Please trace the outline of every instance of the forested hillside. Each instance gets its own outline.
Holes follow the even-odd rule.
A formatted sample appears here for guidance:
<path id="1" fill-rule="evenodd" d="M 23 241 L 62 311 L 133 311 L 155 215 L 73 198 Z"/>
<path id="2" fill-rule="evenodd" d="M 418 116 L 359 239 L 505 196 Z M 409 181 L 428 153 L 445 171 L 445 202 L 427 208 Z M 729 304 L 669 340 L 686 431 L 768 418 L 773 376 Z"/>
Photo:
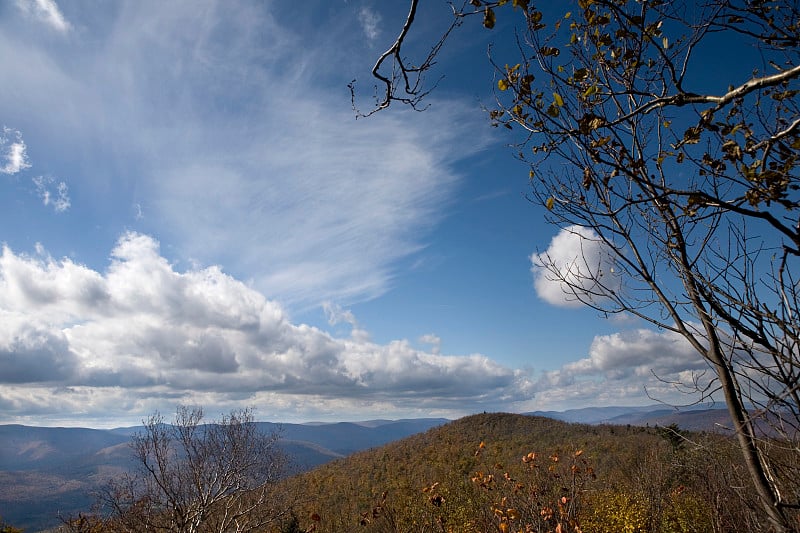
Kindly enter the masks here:
<path id="1" fill-rule="evenodd" d="M 82 428 L 54 428 L 13 425 L 0 425 L 0 516 L 31 533 L 59 524 L 59 518 L 91 509 L 96 495 L 106 484 L 109 478 L 120 477 L 136 467 L 130 439 L 144 430 L 142 426 L 102 430 Z M 416 419 L 412 420 L 379 420 L 357 423 L 283 424 L 257 422 L 257 429 L 264 434 L 276 433 L 280 435 L 279 446 L 289 460 L 284 475 L 305 471 L 338 457 L 343 457 L 355 451 L 376 447 L 444 423 L 445 419 Z"/>
<path id="2" fill-rule="evenodd" d="M 206 507 L 191 496 L 196 484 L 192 481 L 175 499 L 159 501 L 157 492 L 127 500 L 116 498 L 117 507 L 107 514 L 78 516 L 62 529 L 73 532 L 139 531 L 144 523 L 169 532 L 252 531 L 281 533 L 362 531 L 366 533 L 422 532 L 482 533 L 486 532 L 659 533 L 769 531 L 732 437 L 714 432 L 688 432 L 676 426 L 589 425 L 570 423 L 537 416 L 495 413 L 470 416 L 404 439 L 327 463 L 313 470 L 242 491 L 233 490 Z M 186 470 L 176 464 L 175 476 L 191 472 L 201 475 L 185 479 L 216 479 L 226 472 L 201 469 Z M 175 520 L 202 507 L 191 527 L 181 525 Z M 783 453 L 779 441 L 763 442 L 778 457 Z M 239 518 L 231 519 L 232 510 L 248 509 Z M 789 491 L 800 491 L 800 482 L 790 482 Z M 794 511 L 790 518 L 798 522 L 800 513 Z M 182 506 L 173 510 L 171 501 Z"/>
<path id="3" fill-rule="evenodd" d="M 541 417 L 506 414 L 474 415 L 386 446 L 338 460 L 287 481 L 281 491 L 295 496 L 291 500 L 298 530 L 326 532 L 359 530 L 364 532 L 403 531 L 539 531 L 630 532 L 747 531 L 759 530 L 759 515 L 749 507 L 754 500 L 731 439 L 717 434 L 686 433 L 674 427 L 594 426 L 565 423 Z"/>

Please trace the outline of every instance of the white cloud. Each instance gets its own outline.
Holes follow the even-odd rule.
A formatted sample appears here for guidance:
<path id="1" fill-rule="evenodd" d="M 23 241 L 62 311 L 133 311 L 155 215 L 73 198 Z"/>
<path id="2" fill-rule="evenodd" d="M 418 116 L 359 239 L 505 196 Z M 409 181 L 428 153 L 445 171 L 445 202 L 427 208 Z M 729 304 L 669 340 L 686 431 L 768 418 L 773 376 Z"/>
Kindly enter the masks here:
<path id="1" fill-rule="evenodd" d="M 681 405 L 697 398 L 683 393 L 691 388 L 695 379 L 702 386 L 712 377 L 708 365 L 682 336 L 670 331 L 658 331 L 641 328 L 595 337 L 590 347 L 588 357 L 563 365 L 560 369 L 543 373 L 536 385 L 536 408 L 573 406 L 628 405 L 640 403 L 645 389 L 652 399 Z M 675 383 L 682 383 L 680 390 L 675 387 Z"/>
<path id="2" fill-rule="evenodd" d="M 331 302 L 325 302 L 323 305 L 323 309 L 330 325 L 335 325 L 342 322 L 347 323 L 354 327 L 358 326 L 357 320 L 351 311 L 344 309 L 340 306 Z"/>
<path id="3" fill-rule="evenodd" d="M 684 337 L 677 333 L 669 331 L 660 332 L 648 329 L 633 330 L 595 337 L 590 348 L 589 357 L 564 366 L 564 371 L 578 375 L 601 373 L 610 378 L 624 378 L 632 376 L 643 376 L 651 373 L 673 375 L 684 370 L 704 368 L 706 364 Z"/>
<path id="4" fill-rule="evenodd" d="M 327 317 L 328 323 L 332 326 L 342 323 L 350 324 L 351 328 L 351 337 L 355 340 L 366 342 L 371 338 L 367 331 L 360 327 L 357 320 L 352 312 L 332 302 L 324 302 L 323 309 Z"/>
<path id="5" fill-rule="evenodd" d="M 581 307 L 584 301 L 602 303 L 609 291 L 621 291 L 621 278 L 615 270 L 613 260 L 606 246 L 592 229 L 578 226 L 570 226 L 561 230 L 554 236 L 545 252 L 532 254 L 531 258 L 535 289 L 540 298 L 554 305 L 566 307 Z"/>
<path id="6" fill-rule="evenodd" d="M 71 25 L 65 18 L 59 8 L 55 0 L 17 0 L 16 4 L 21 11 L 29 16 L 34 17 L 55 30 L 64 33 L 71 29 Z"/>
<path id="7" fill-rule="evenodd" d="M 425 114 L 389 111 L 366 120 L 355 121 L 346 85 L 360 69 L 367 71 L 375 53 L 361 48 L 327 46 L 293 33 L 287 20 L 274 20 L 276 10 L 260 3 L 241 3 L 231 10 L 227 2 L 199 0 L 188 3 L 173 2 L 154 9 L 146 2 L 123 2 L 81 19 L 81 34 L 60 48 L 49 48 L 29 37 L 0 31 L 0 64 L 19 74 L 9 83 L 0 84 L 0 116 L 20 114 L 37 127 L 37 141 L 47 155 L 47 168 L 72 167 L 70 189 L 79 184 L 99 205 L 116 207 L 141 229 L 157 233 L 181 255 L 208 264 L 219 264 L 293 309 L 305 309 L 329 300 L 345 305 L 377 297 L 391 289 L 399 261 L 424 250 L 432 230 L 445 213 L 460 178 L 451 163 L 482 148 L 487 140 L 476 133 L 485 122 L 473 104 L 438 103 Z M 317 31 L 329 41 L 364 41 L 359 34 L 339 21 Z M 138 219 L 133 198 L 120 196 L 133 190 L 147 217 Z M 470 151 L 451 150 L 458 139 L 469 139 Z M 48 193 L 52 203 L 58 192 Z"/>
<path id="8" fill-rule="evenodd" d="M 71 205 L 71 201 L 68 192 L 68 187 L 64 181 L 57 182 L 53 177 L 38 176 L 38 177 L 31 178 L 36 188 L 37 195 L 42 199 L 43 205 L 48 206 L 52 206 L 57 213 L 65 212 Z M 52 185 L 56 188 L 51 189 Z"/>
<path id="9" fill-rule="evenodd" d="M 22 138 L 21 132 L 3 126 L 2 134 L 0 134 L 0 166 L 0 173 L 9 174 L 15 174 L 30 167 L 26 152 L 26 145 Z"/>
<path id="10" fill-rule="evenodd" d="M 32 410 L 59 412 L 63 389 L 83 398 L 92 397 L 86 416 L 102 417 L 101 407 L 115 401 L 124 388 L 133 417 L 143 416 L 140 408 L 158 398 L 166 409 L 181 399 L 204 397 L 218 405 L 249 404 L 264 396 L 290 403 L 306 397 L 312 405 L 330 399 L 369 412 L 377 405 L 393 406 L 395 412 L 412 412 L 421 408 L 454 412 L 489 409 L 530 398 L 532 386 L 525 373 L 509 369 L 482 355 L 443 355 L 414 348 L 404 339 L 380 345 L 359 334 L 341 339 L 311 326 L 291 323 L 279 305 L 214 267 L 178 272 L 160 254 L 158 242 L 143 234 L 127 233 L 119 240 L 104 274 L 66 259 L 55 261 L 40 250 L 35 258 L 15 253 L 6 246 L 0 258 L 0 370 L 4 391 L 0 400 L 9 404 L 6 420 L 28 416 Z M 351 313 L 337 309 L 331 312 L 355 324 Z M 49 400 L 44 390 L 54 391 Z"/>
<path id="11" fill-rule="evenodd" d="M 435 354 L 440 353 L 441 345 L 441 338 L 434 334 L 427 334 L 420 337 L 419 342 L 430 345 L 431 352 Z"/>
<path id="12" fill-rule="evenodd" d="M 358 18 L 365 36 L 366 36 L 369 41 L 374 41 L 380 34 L 379 26 L 382 18 L 375 12 L 366 5 L 359 10 Z"/>
<path id="13" fill-rule="evenodd" d="M 19 131 L 4 127 L 0 140 L 0 173 L 15 174 L 31 167 L 27 154 L 27 147 Z M 56 182 L 55 178 L 48 176 L 40 176 L 31 178 L 37 193 L 45 206 L 52 206 L 57 213 L 66 211 L 71 205 L 67 184 L 63 181 Z M 5 162 L 1 163 L 4 158 Z"/>

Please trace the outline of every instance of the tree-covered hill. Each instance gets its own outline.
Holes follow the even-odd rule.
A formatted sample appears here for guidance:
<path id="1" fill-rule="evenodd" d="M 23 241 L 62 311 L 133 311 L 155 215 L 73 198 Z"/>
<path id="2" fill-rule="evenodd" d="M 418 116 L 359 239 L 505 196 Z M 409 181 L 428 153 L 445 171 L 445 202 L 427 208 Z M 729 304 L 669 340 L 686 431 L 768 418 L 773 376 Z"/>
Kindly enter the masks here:
<path id="1" fill-rule="evenodd" d="M 667 532 L 740 530 L 759 518 L 747 505 L 753 498 L 729 436 L 707 433 L 688 433 L 676 428 L 572 424 L 536 416 L 505 414 L 483 414 L 470 416 L 387 445 L 332 462 L 286 481 L 279 492 L 290 496 L 290 504 L 300 530 L 329 531 L 558 531 L 636 531 Z"/>
<path id="2" fill-rule="evenodd" d="M 158 490 L 123 498 L 112 496 L 117 506 L 95 515 L 82 515 L 62 530 L 95 533 L 144 530 L 138 526 L 152 524 L 170 531 L 234 531 L 254 531 L 276 533 L 324 533 L 362 531 L 366 533 L 431 532 L 461 533 L 516 532 L 671 533 L 769 530 L 731 435 L 709 432 L 689 432 L 677 426 L 591 425 L 566 422 L 538 416 L 492 413 L 463 418 L 393 442 L 336 459 L 307 472 L 237 491 L 226 489 L 216 501 L 204 507 L 192 529 L 185 529 L 174 518 L 204 504 L 192 495 L 204 485 L 199 480 L 222 479 L 229 453 L 245 450 L 238 441 L 214 453 L 202 431 L 190 443 L 213 452 L 206 460 L 183 465 L 170 453 L 161 457 L 177 477 L 155 477 L 168 485 L 186 475 L 192 482 L 180 491 L 180 508 L 172 509 L 171 499 L 161 500 Z M 774 457 L 791 460 L 791 451 L 783 450 L 781 440 L 759 442 L 770 447 Z M 241 518 L 222 527 L 233 509 L 247 509 Z M 800 491 L 800 482 L 788 487 L 790 491 Z M 792 520 L 800 520 L 800 513 L 792 511 Z"/>

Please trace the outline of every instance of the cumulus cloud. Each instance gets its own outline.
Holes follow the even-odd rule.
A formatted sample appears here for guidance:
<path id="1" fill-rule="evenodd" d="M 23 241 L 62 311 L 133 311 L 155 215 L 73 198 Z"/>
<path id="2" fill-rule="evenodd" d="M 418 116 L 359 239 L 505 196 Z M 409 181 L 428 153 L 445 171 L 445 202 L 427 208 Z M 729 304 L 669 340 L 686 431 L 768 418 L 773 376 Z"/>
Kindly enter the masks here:
<path id="1" fill-rule="evenodd" d="M 644 376 L 652 372 L 663 375 L 671 375 L 689 369 L 701 369 L 706 365 L 690 344 L 680 334 L 669 331 L 656 331 L 648 329 L 633 330 L 595 337 L 590 348 L 589 357 L 564 366 L 564 371 L 577 375 L 586 375 L 600 373 L 612 379 L 621 379 L 633 376 Z"/>
<path id="2" fill-rule="evenodd" d="M 69 349 L 68 342 L 63 333 L 31 320 L 21 314 L 0 310 L 0 377 L 0 381 L 7 383 L 58 382 L 70 378 L 76 368 L 76 359 Z"/>
<path id="3" fill-rule="evenodd" d="M 539 297 L 551 304 L 566 307 L 580 307 L 585 300 L 600 304 L 610 291 L 620 291 L 621 280 L 614 267 L 614 263 L 607 247 L 600 239 L 596 232 L 589 228 L 574 225 L 562 229 L 554 236 L 545 252 L 532 254 L 531 258 L 535 289 Z"/>
<path id="4" fill-rule="evenodd" d="M 3 126 L 2 134 L 0 134 L 0 173 L 9 174 L 15 174 L 30 167 L 27 156 L 25 143 L 20 132 Z"/>
<path id="5" fill-rule="evenodd" d="M 55 0 L 17 0 L 16 4 L 21 11 L 25 14 L 40 21 L 58 32 L 65 33 L 71 29 L 71 25 L 66 19 L 59 8 Z"/>
<path id="6" fill-rule="evenodd" d="M 557 370 L 544 372 L 536 383 L 537 401 L 541 405 L 626 405 L 639 402 L 645 389 L 652 398 L 670 403 L 687 403 L 687 397 L 682 391 L 688 391 L 696 382 L 703 386 L 712 377 L 707 364 L 680 334 L 673 332 L 639 328 L 595 337 L 590 347 L 588 357 L 564 365 Z M 677 389 L 675 384 L 682 384 Z"/>
<path id="7" fill-rule="evenodd" d="M 393 405 L 395 409 L 464 409 L 467 403 L 477 409 L 529 399 L 533 385 L 525 373 L 505 367 L 480 354 L 444 355 L 414 348 L 405 339 L 377 345 L 361 334 L 342 339 L 309 325 L 291 323 L 280 305 L 213 266 L 179 272 L 161 255 L 158 242 L 146 235 L 128 232 L 119 239 L 106 272 L 98 272 L 67 259 L 55 260 L 40 250 L 35 258 L 4 247 L 0 262 L 0 366 L 5 400 L 16 407 L 6 412 L 19 415 L 48 401 L 41 390 L 70 390 L 81 396 L 91 395 L 97 407 L 116 397 L 120 388 L 141 401 L 129 401 L 132 410 L 158 397 L 173 403 L 188 396 L 213 398 L 214 405 L 242 403 L 246 405 L 266 396 L 288 402 L 303 396 L 313 403 L 327 398 L 353 405 Z M 330 311 L 339 320 L 357 323 L 350 312 L 335 308 Z M 14 385 L 22 383 L 31 389 L 28 397 Z M 54 393 L 50 400 L 54 410 L 62 398 Z"/>

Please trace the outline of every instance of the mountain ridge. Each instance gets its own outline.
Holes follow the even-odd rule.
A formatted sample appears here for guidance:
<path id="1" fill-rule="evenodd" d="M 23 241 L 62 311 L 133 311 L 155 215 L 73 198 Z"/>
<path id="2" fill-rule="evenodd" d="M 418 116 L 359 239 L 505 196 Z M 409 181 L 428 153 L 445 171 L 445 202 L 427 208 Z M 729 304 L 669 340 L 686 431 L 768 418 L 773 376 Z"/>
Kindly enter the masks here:
<path id="1" fill-rule="evenodd" d="M 89 493 L 100 486 L 105 479 L 135 466 L 128 446 L 131 436 L 142 430 L 142 425 L 107 429 L 42 427 L 8 424 L 0 426 L 0 515 L 9 522 L 30 532 L 57 525 L 56 511 L 65 516 L 89 509 L 92 503 Z M 290 457 L 290 474 L 300 473 L 359 452 L 383 446 L 451 422 L 442 418 L 391 420 L 380 419 L 356 422 L 289 424 L 258 422 L 259 428 L 264 432 L 281 431 L 280 444 Z M 728 415 L 721 409 L 674 412 L 658 405 L 647 407 L 608 407 L 579 409 L 560 412 L 539 412 L 526 414 L 574 423 L 632 425 L 636 426 L 677 424 L 683 428 L 714 430 L 720 418 Z"/>

